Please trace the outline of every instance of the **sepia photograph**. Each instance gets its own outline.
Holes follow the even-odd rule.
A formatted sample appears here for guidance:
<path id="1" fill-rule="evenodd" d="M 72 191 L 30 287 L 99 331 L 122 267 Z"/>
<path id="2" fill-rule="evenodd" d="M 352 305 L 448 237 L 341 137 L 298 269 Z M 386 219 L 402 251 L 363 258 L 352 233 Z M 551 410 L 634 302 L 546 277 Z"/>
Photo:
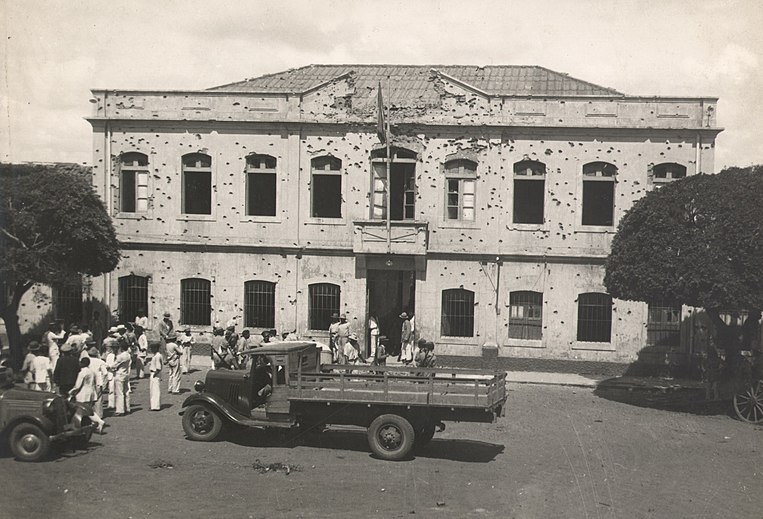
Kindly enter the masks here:
<path id="1" fill-rule="evenodd" d="M 0 0 L 0 502 L 0 518 L 236 518 L 763 519 L 763 5 L 752 0 L 313 0 L 112 0 Z"/>

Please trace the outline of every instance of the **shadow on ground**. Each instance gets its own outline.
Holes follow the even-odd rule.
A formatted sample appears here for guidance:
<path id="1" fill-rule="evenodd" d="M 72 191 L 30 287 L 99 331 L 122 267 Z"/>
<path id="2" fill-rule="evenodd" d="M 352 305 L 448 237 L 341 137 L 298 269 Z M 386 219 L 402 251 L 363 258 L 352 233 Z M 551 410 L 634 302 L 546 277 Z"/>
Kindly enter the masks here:
<path id="1" fill-rule="evenodd" d="M 595 395 L 601 398 L 636 406 L 661 410 L 694 414 L 699 415 L 730 415 L 731 409 L 730 399 L 705 400 L 705 389 L 699 382 L 692 380 L 678 380 L 663 378 L 637 378 L 624 376 L 607 379 L 600 382 L 594 391 Z"/>
<path id="2" fill-rule="evenodd" d="M 290 448 L 298 446 L 345 451 L 367 452 L 371 457 L 365 431 L 361 430 L 329 429 L 321 432 L 315 431 L 302 432 L 265 430 L 253 428 L 249 429 L 240 429 L 236 428 L 228 432 L 224 437 L 224 441 L 230 441 L 241 446 Z M 477 463 L 489 463 L 504 451 L 504 446 L 486 442 L 456 439 L 445 439 L 435 437 L 428 445 L 419 447 L 414 450 L 414 457 L 428 458 Z"/>

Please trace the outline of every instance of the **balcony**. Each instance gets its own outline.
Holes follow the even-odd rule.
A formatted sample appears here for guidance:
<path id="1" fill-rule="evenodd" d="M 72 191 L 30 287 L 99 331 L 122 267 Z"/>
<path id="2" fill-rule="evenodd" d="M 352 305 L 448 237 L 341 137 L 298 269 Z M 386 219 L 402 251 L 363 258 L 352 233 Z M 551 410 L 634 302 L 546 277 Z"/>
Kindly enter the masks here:
<path id="1" fill-rule="evenodd" d="M 353 252 L 357 254 L 378 254 L 425 255 L 427 251 L 428 232 L 428 223 L 423 221 L 406 220 L 392 221 L 390 230 L 389 251 L 387 244 L 386 220 L 354 220 Z"/>

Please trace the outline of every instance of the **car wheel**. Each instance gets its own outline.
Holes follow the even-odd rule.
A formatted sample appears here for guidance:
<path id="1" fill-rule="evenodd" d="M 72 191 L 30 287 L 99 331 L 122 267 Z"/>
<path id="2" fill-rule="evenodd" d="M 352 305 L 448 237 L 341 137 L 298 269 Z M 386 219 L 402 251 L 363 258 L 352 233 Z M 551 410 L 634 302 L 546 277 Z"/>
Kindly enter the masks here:
<path id="1" fill-rule="evenodd" d="M 219 435 L 222 429 L 223 422 L 219 414 L 211 409 L 207 406 L 199 404 L 195 404 L 188 407 L 184 412 L 182 421 L 184 432 L 189 439 L 196 441 L 212 441 Z"/>
<path id="2" fill-rule="evenodd" d="M 409 421 L 399 415 L 391 414 L 386 414 L 378 417 L 371 423 L 368 429 L 368 440 L 371 451 L 377 456 L 382 459 L 394 461 L 400 460 L 406 458 L 410 453 L 414 445 L 415 434 L 412 426 Z"/>
<path id="3" fill-rule="evenodd" d="M 50 441 L 46 433 L 36 425 L 29 423 L 22 423 L 15 426 L 12 430 L 9 436 L 9 442 L 11 450 L 17 460 L 32 462 L 38 461 L 42 459 L 49 453 L 50 447 Z"/>

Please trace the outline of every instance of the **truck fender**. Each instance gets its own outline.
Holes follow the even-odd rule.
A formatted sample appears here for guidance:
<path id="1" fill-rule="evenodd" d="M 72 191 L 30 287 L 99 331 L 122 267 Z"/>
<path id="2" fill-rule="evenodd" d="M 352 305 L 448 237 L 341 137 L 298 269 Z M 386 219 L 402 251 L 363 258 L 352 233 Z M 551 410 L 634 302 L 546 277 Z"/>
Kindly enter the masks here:
<path id="1" fill-rule="evenodd" d="M 7 424 L 2 432 L 2 436 L 7 436 L 19 423 L 31 423 L 41 428 L 44 432 L 50 436 L 55 435 L 55 424 L 47 418 L 43 416 L 25 415 L 27 416 L 19 416 L 15 418 Z"/>
<path id="2" fill-rule="evenodd" d="M 205 404 L 218 411 L 221 416 L 234 423 L 241 425 L 245 425 L 248 418 L 242 415 L 237 411 L 231 408 L 227 403 L 217 396 L 209 393 L 196 393 L 186 398 L 181 406 L 184 408 L 196 404 Z M 182 416 L 184 411 L 178 412 Z"/>

